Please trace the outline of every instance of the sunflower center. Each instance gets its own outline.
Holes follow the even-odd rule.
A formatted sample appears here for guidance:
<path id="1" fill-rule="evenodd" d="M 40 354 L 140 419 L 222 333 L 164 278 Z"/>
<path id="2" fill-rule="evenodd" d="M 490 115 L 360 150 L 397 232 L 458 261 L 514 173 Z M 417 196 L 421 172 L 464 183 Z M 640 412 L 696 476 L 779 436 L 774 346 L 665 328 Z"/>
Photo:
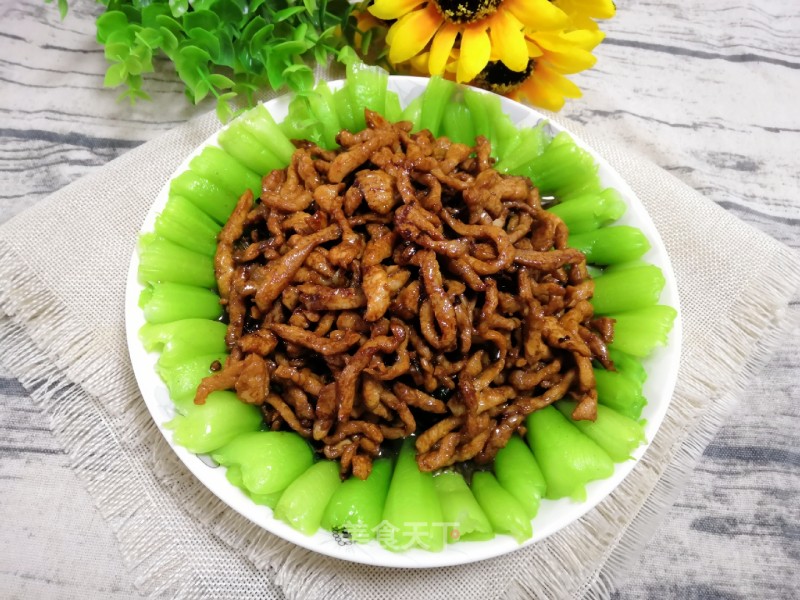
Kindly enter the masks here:
<path id="1" fill-rule="evenodd" d="M 504 0 L 433 0 L 439 11 L 446 20 L 452 23 L 459 24 L 467 24 L 475 22 L 490 15 L 494 14 Z"/>
<path id="2" fill-rule="evenodd" d="M 532 74 L 535 64 L 534 59 L 530 58 L 524 71 L 513 71 L 500 61 L 490 61 L 486 66 L 470 84 L 489 90 L 502 95 L 508 94 L 521 85 Z"/>

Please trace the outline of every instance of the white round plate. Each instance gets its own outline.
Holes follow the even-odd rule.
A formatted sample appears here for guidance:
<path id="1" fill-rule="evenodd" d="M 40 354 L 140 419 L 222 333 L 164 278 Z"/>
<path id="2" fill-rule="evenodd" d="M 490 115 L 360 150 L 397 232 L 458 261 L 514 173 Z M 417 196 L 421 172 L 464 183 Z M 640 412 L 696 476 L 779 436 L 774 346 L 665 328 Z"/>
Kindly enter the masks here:
<path id="1" fill-rule="evenodd" d="M 143 397 L 154 420 L 174 451 L 190 471 L 212 492 L 230 507 L 251 521 L 278 536 L 310 550 L 348 561 L 379 566 L 411 568 L 428 568 L 462 564 L 494 557 L 537 542 L 575 521 L 595 506 L 620 484 L 647 450 L 647 445 L 638 448 L 631 460 L 617 465 L 611 478 L 588 484 L 586 501 L 578 503 L 566 498 L 557 501 L 543 500 L 533 524 L 533 537 L 521 545 L 507 535 L 498 535 L 492 540 L 480 542 L 459 542 L 447 545 L 443 552 L 435 553 L 414 549 L 399 553 L 387 551 L 375 541 L 363 545 L 346 542 L 321 529 L 314 536 L 305 536 L 273 517 L 269 508 L 255 504 L 225 478 L 224 467 L 215 467 L 172 442 L 172 433 L 162 426 L 174 416 L 174 409 L 165 386 L 154 369 L 158 354 L 145 352 L 137 333 L 145 322 L 138 300 L 142 287 L 137 281 L 138 257 L 134 251 L 128 274 L 126 296 L 126 329 L 131 362 Z M 662 268 L 666 283 L 660 302 L 679 309 L 677 287 L 671 264 L 663 243 L 644 207 L 624 180 L 589 146 L 576 138 L 576 142 L 592 154 L 597 162 L 602 183 L 619 191 L 629 208 L 619 223 L 640 227 L 653 247 L 643 259 Z M 644 389 L 648 402 L 642 415 L 647 422 L 645 429 L 647 440 L 653 439 L 669 405 L 677 376 L 681 342 L 681 321 L 679 312 L 666 347 L 657 349 L 646 361 L 648 376 Z M 398 93 L 403 107 L 426 88 L 428 79 L 392 75 L 388 88 Z M 503 109 L 517 125 L 532 125 L 546 118 L 538 112 L 511 100 L 502 97 Z M 156 217 L 167 203 L 169 187 L 167 183 L 156 199 L 143 224 L 141 232 L 152 232 Z M 286 115 L 290 97 L 284 96 L 265 103 L 266 107 L 279 123 Z M 188 168 L 189 161 L 207 145 L 216 145 L 217 133 L 196 150 L 175 172 L 174 177 Z M 337 89 L 343 82 L 332 82 L 332 88 Z M 561 129 L 551 123 L 554 132 Z"/>

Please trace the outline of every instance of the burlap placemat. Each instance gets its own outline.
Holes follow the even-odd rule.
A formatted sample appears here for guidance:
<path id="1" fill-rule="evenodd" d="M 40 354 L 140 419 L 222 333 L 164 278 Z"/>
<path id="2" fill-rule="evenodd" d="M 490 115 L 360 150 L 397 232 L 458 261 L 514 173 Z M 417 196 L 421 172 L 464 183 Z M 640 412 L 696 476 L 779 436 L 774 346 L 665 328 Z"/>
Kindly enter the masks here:
<path id="1" fill-rule="evenodd" d="M 800 259 L 791 250 L 726 213 L 664 171 L 590 134 L 579 133 L 621 173 L 644 203 L 664 239 L 677 276 L 683 310 L 684 346 L 677 388 L 667 416 L 646 455 L 618 489 L 581 520 L 544 541 L 502 557 L 460 567 L 413 571 L 364 567 L 323 557 L 285 542 L 249 523 L 219 502 L 178 461 L 153 424 L 136 387 L 126 350 L 123 304 L 125 277 L 140 225 L 155 196 L 184 157 L 219 126 L 213 115 L 206 115 L 126 154 L 94 174 L 77 181 L 0 227 L 0 357 L 38 403 L 120 543 L 121 552 L 144 595 L 184 598 L 322 598 L 393 599 L 399 597 L 524 598 L 609 597 L 613 580 L 639 552 L 679 490 L 682 479 L 730 409 L 742 387 L 761 367 L 789 299 L 800 283 Z"/>

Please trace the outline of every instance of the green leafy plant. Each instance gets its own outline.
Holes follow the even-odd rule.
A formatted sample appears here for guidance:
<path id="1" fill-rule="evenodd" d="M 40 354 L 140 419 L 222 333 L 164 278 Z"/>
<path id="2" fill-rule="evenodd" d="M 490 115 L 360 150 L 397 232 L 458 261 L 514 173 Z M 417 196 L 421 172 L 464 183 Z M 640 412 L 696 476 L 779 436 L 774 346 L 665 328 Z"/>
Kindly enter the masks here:
<path id="1" fill-rule="evenodd" d="M 96 0 L 107 8 L 97 19 L 97 41 L 104 46 L 106 59 L 110 62 L 104 81 L 106 87 L 125 86 L 120 98 L 134 102 L 151 97 L 143 88 L 143 78 L 154 69 L 154 62 L 161 54 L 172 62 L 191 102 L 198 103 L 209 95 L 216 97 L 219 120 L 227 121 L 235 114 L 233 99 L 240 105 L 253 106 L 255 92 L 264 87 L 276 90 L 286 88 L 303 95 L 313 87 L 314 77 L 310 63 L 326 64 L 333 58 L 344 61 L 355 55 L 350 46 L 358 43 L 360 49 L 367 50 L 374 33 L 359 30 L 355 14 L 363 7 L 339 0 Z M 67 0 L 57 0 L 62 19 L 67 11 Z"/>

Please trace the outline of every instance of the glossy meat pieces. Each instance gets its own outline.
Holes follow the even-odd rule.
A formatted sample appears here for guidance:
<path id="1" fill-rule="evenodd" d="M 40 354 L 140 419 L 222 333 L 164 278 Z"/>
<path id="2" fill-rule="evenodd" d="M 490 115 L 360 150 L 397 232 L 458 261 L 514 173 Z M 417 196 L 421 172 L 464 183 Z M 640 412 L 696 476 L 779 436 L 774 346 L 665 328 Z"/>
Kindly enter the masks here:
<path id="1" fill-rule="evenodd" d="M 308 142 L 300 142 L 288 168 L 265 175 L 260 200 L 243 195 L 220 235 L 215 265 L 220 292 L 230 320 L 226 339 L 232 354 L 224 367 L 201 383 L 195 401 L 202 402 L 213 389 L 235 389 L 243 401 L 260 405 L 269 428 L 296 430 L 328 458 L 340 460 L 342 474 L 367 478 L 372 463 L 389 441 L 417 433 L 418 466 L 429 471 L 465 461 L 490 462 L 530 413 L 567 396 L 578 401 L 573 417 L 592 420 L 597 412 L 593 360 L 613 369 L 606 346 L 613 336 L 613 321 L 594 318 L 589 300 L 594 288 L 581 253 L 566 246 L 568 231 L 561 220 L 542 209 L 537 191 L 526 178 L 506 176 L 493 170 L 489 144 L 482 136 L 472 148 L 424 133 L 411 134 L 409 123 L 391 124 L 367 110 L 368 129 L 357 134 L 339 133 L 340 151 L 324 151 Z"/>

